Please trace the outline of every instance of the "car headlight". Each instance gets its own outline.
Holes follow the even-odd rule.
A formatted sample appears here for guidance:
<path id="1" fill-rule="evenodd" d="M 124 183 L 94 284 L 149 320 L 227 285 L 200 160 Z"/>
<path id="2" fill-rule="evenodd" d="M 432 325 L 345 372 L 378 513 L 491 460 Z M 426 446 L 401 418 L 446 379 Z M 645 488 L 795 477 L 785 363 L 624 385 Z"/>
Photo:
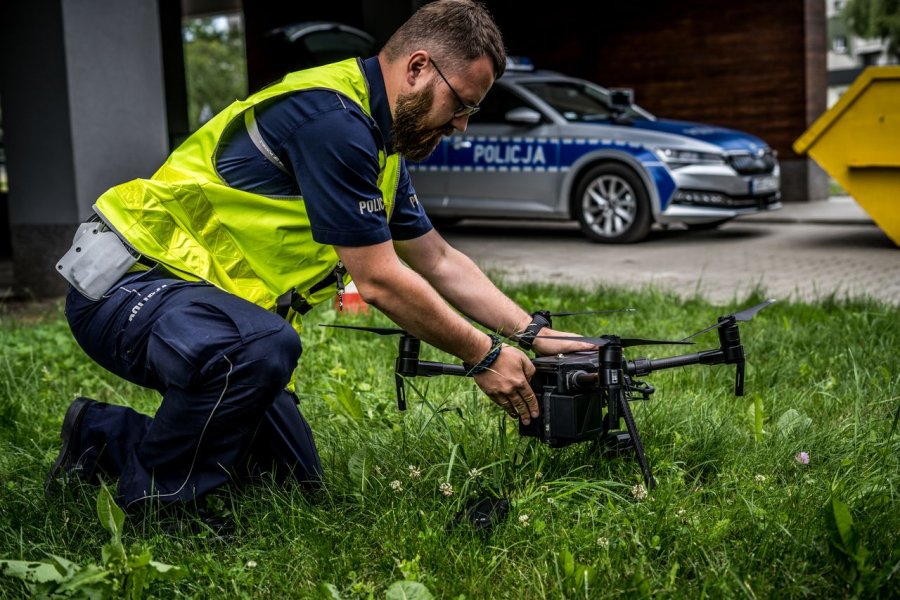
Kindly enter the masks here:
<path id="1" fill-rule="evenodd" d="M 722 154 L 669 148 L 657 148 L 655 151 L 656 155 L 671 168 L 675 169 L 688 166 L 697 165 L 725 165 L 725 158 Z"/>

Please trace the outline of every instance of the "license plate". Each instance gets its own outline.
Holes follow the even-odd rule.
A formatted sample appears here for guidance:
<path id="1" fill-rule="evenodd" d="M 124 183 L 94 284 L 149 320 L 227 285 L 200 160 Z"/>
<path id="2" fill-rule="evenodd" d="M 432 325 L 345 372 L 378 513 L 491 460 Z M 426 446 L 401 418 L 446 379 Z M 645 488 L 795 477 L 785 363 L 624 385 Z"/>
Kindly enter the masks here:
<path id="1" fill-rule="evenodd" d="M 779 178 L 776 176 L 767 176 L 763 177 L 752 178 L 750 181 L 749 190 L 750 194 L 757 195 L 774 192 L 779 190 Z"/>

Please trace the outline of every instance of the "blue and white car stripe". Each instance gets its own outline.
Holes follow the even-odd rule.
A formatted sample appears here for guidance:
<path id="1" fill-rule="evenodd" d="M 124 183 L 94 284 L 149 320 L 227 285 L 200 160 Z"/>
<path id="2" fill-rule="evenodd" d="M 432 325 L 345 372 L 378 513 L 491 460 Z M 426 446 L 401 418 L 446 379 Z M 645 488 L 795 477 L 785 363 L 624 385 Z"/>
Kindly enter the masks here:
<path id="1" fill-rule="evenodd" d="M 592 152 L 612 150 L 628 154 L 641 164 L 656 187 L 656 195 L 660 200 L 660 210 L 665 209 L 677 187 L 667 168 L 654 153 L 641 144 L 619 140 L 580 137 L 576 138 L 554 138 L 475 136 L 471 137 L 456 137 L 443 141 L 440 147 L 424 162 L 407 164 L 411 172 L 566 172 L 583 157 Z M 458 142 L 466 142 L 465 147 L 454 147 Z"/>

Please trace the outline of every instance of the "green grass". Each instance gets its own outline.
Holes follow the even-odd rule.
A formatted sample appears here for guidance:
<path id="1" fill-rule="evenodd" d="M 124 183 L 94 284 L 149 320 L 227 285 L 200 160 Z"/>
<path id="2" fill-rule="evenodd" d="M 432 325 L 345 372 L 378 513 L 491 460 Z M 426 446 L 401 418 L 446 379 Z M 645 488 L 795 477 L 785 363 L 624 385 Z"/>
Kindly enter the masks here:
<path id="1" fill-rule="evenodd" d="M 184 567 L 190 574 L 177 581 L 153 582 L 151 597 L 252 598 L 325 597 L 324 584 L 344 598 L 383 598 L 394 581 L 415 579 L 442 598 L 709 597 L 897 597 L 900 593 L 900 430 L 900 309 L 874 302 L 831 299 L 814 304 L 776 303 L 741 328 L 748 359 L 746 397 L 733 396 L 734 367 L 691 367 L 658 372 L 644 379 L 658 388 L 651 401 L 632 405 L 659 487 L 641 502 L 631 492 L 642 480 L 636 460 L 603 458 L 584 443 L 560 450 L 518 436 L 513 424 L 467 381 L 450 377 L 412 380 L 409 411 L 397 413 L 392 372 L 397 339 L 315 327 L 316 322 L 387 324 L 383 316 L 353 317 L 318 308 L 308 318 L 298 388 L 305 416 L 312 424 L 326 470 L 325 491 L 309 497 L 298 488 L 262 484 L 216 497 L 218 509 L 234 515 L 239 535 L 226 543 L 206 534 L 171 536 L 151 517 L 125 523 L 124 542 L 151 549 L 155 560 Z M 97 562 L 108 538 L 95 513 L 96 488 L 74 483 L 57 499 L 44 497 L 43 477 L 58 450 L 61 419 L 71 398 L 81 394 L 153 413 L 156 395 L 118 380 L 85 357 L 70 336 L 58 305 L 38 311 L 0 313 L 0 559 L 40 560 L 53 553 L 80 564 Z M 592 290 L 532 285 L 506 288 L 524 306 L 560 310 L 637 307 L 637 313 L 572 318 L 558 325 L 575 332 L 679 339 L 714 322 L 716 317 L 763 300 L 759 292 L 725 307 L 651 291 Z M 510 516 L 486 538 L 466 526 L 449 532 L 445 528 L 468 498 L 489 494 L 511 499 Z M 0 578 L 0 597 L 21 597 L 26 589 L 17 579 Z M 675 354 L 662 347 L 630 349 L 629 358 Z M 716 345 L 712 332 L 697 339 L 701 350 Z M 446 360 L 438 351 L 427 350 L 423 359 Z M 452 497 L 438 491 L 444 481 L 454 486 Z M 794 459 L 801 450 L 809 454 L 808 466 Z M 419 478 L 410 477 L 410 464 L 421 471 Z"/>

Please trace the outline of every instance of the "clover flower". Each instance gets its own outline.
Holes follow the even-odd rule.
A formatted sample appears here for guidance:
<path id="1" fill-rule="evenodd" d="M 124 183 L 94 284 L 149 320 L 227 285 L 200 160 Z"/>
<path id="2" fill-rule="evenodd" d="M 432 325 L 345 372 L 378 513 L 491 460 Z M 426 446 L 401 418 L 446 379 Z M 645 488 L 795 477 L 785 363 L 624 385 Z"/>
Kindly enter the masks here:
<path id="1" fill-rule="evenodd" d="M 632 495 L 635 499 L 639 501 L 643 501 L 647 496 L 647 491 L 643 484 L 638 484 L 633 486 L 631 491 Z"/>
<path id="2" fill-rule="evenodd" d="M 474 479 L 475 479 L 481 476 L 481 470 L 477 468 L 473 468 L 469 470 L 468 474 L 469 478 Z"/>
<path id="3" fill-rule="evenodd" d="M 402 491 L 402 485 L 400 481 L 398 480 L 394 480 L 390 482 L 390 486 L 393 491 L 398 492 L 398 493 Z"/>
<path id="4" fill-rule="evenodd" d="M 409 465 L 408 470 L 410 479 L 419 479 L 421 476 L 421 470 L 413 465 Z"/>
<path id="5" fill-rule="evenodd" d="M 249 560 L 248 562 L 247 560 L 246 567 L 249 568 L 253 568 L 257 567 L 257 562 L 253 560 Z"/>
<path id="6" fill-rule="evenodd" d="M 535 473 L 535 477 L 538 481 L 539 480 L 543 479 L 544 475 L 541 471 L 539 471 Z"/>
<path id="7" fill-rule="evenodd" d="M 448 497 L 453 495 L 453 490 L 452 485 L 448 482 L 444 482 L 440 484 L 439 489 L 443 495 Z"/>
<path id="8" fill-rule="evenodd" d="M 799 463 L 804 465 L 808 465 L 810 459 L 808 453 L 804 451 L 800 451 L 795 456 L 795 460 Z"/>
<path id="9" fill-rule="evenodd" d="M 757 474 L 754 478 L 755 482 L 761 484 L 766 482 L 766 476 L 761 474 Z"/>
<path id="10" fill-rule="evenodd" d="M 527 514 L 521 514 L 518 518 L 519 524 L 524 527 L 529 525 L 530 516 Z"/>
<path id="11" fill-rule="evenodd" d="M 607 549 L 609 546 L 609 542 L 608 538 L 604 537 L 599 537 L 596 542 L 599 547 L 603 549 Z"/>

